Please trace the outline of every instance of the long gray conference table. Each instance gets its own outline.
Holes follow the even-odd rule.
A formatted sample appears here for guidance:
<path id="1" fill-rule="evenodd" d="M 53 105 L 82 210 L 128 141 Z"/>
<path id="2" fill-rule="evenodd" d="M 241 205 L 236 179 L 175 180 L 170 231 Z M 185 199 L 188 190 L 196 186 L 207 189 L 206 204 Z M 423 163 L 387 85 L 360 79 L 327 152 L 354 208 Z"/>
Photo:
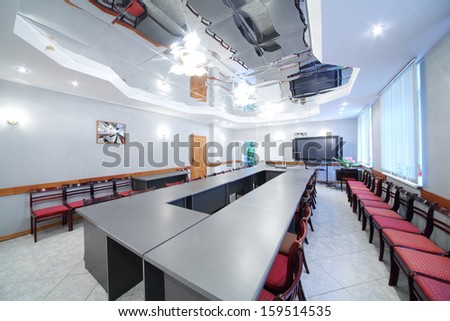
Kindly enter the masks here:
<path id="1" fill-rule="evenodd" d="M 301 169 L 289 169 L 285 172 L 274 168 L 254 167 L 209 178 L 95 205 L 77 210 L 85 219 L 85 266 L 109 294 L 109 300 L 114 300 L 144 279 L 145 285 L 146 300 L 254 300 L 260 291 L 285 233 L 292 224 L 292 219 L 300 197 L 313 171 Z M 230 204 L 230 196 L 235 193 L 243 195 Z"/>

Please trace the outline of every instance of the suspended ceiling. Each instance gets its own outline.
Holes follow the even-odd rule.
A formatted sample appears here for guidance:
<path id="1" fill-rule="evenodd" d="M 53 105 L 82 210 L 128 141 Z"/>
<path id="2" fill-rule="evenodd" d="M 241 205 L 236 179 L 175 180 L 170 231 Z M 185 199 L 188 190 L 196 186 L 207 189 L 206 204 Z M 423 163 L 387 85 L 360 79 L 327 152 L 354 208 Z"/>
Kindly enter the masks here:
<path id="1" fill-rule="evenodd" d="M 108 8 L 108 1 L 62 0 L 40 1 L 23 0 L 7 2 L 0 14 L 2 26 L 0 35 L 7 46 L 1 53 L 0 78 L 182 117 L 204 122 L 220 121 L 226 127 L 242 128 L 267 123 L 322 120 L 355 117 L 362 108 L 375 99 L 376 95 L 391 78 L 413 57 L 420 57 L 450 29 L 450 5 L 448 1 L 438 0 L 425 4 L 421 1 L 338 1 L 315 1 L 275 0 L 171 1 L 143 0 L 147 12 L 136 25 L 127 25 L 118 19 L 129 1 L 114 0 L 119 6 Z M 194 30 L 200 38 L 199 50 L 208 58 L 203 65 L 207 70 L 205 99 L 191 98 L 192 86 L 190 76 L 169 73 L 171 67 L 179 62 L 170 50 L 172 43 L 181 43 L 184 36 Z M 317 65 L 336 76 L 336 69 L 342 71 L 333 86 L 320 88 L 304 81 L 306 75 L 317 80 Z M 255 88 L 250 101 L 238 104 L 234 92 L 241 83 Z M 381 23 L 386 31 L 377 38 L 370 35 L 370 27 Z M 17 72 L 18 66 L 26 66 L 27 71 L 24 75 Z M 305 73 L 305 67 L 314 66 L 313 73 Z M 79 85 L 76 89 L 70 85 L 76 79 Z"/>

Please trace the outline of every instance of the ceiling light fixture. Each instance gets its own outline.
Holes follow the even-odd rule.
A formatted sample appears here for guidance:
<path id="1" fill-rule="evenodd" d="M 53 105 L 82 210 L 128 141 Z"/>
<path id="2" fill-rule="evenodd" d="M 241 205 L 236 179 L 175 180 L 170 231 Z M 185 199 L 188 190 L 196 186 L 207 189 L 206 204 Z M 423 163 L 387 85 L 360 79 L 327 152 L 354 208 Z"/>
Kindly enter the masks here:
<path id="1" fill-rule="evenodd" d="M 76 88 L 79 87 L 79 82 L 75 80 L 73 81 L 71 81 L 71 85 Z"/>
<path id="2" fill-rule="evenodd" d="M 255 102 L 254 96 L 256 91 L 254 87 L 249 85 L 245 83 L 240 83 L 234 90 L 234 103 L 239 106 L 244 106 L 252 104 L 256 103 Z"/>
<path id="3" fill-rule="evenodd" d="M 384 29 L 384 27 L 378 24 L 378 25 L 373 26 L 370 32 L 372 36 L 376 37 L 381 35 L 383 33 Z"/>
<path id="4" fill-rule="evenodd" d="M 21 73 L 27 73 L 28 71 L 25 67 L 21 66 L 17 68 L 17 71 Z"/>
<path id="5" fill-rule="evenodd" d="M 175 58 L 177 62 L 176 64 L 172 66 L 169 72 L 175 74 L 180 75 L 184 74 L 188 76 L 201 76 L 207 73 L 206 68 L 202 67 L 207 61 L 206 56 L 201 52 L 197 50 L 200 43 L 200 40 L 195 32 L 186 35 L 183 40 L 182 44 L 176 43 L 170 46 L 171 52 Z"/>

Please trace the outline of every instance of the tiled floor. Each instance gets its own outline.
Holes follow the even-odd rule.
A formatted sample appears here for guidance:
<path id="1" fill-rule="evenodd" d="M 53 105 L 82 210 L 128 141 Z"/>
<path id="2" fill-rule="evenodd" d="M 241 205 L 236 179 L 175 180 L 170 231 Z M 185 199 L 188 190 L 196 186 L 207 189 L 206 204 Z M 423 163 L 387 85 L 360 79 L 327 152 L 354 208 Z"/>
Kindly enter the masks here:
<path id="1" fill-rule="evenodd" d="M 310 244 L 305 246 L 307 260 L 312 274 L 303 273 L 302 278 L 303 288 L 308 300 L 408 300 L 408 294 L 406 277 L 401 274 L 398 287 L 390 287 L 387 283 L 389 272 L 389 255 L 385 255 L 385 262 L 378 262 L 378 245 L 376 241 L 373 245 L 368 243 L 368 232 L 361 231 L 361 225 L 347 203 L 344 192 L 318 184 L 318 204 L 313 216 L 314 232 L 309 232 L 308 237 Z M 107 300 L 107 294 L 84 267 L 83 254 L 83 222 L 74 224 L 74 230 L 70 233 L 61 227 L 41 232 L 37 243 L 33 243 L 31 235 L 0 243 L 0 300 Z M 143 300 L 144 296 L 143 283 L 141 283 L 122 296 L 119 300 Z"/>

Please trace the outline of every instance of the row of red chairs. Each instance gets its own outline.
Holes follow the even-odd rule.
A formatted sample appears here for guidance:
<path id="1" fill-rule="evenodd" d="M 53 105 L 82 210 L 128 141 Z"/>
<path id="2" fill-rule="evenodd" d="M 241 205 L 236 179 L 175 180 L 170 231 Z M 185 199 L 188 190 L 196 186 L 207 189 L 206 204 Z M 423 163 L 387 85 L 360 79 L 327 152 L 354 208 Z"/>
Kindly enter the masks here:
<path id="1" fill-rule="evenodd" d="M 393 286 L 397 285 L 400 269 L 408 276 L 410 300 L 450 300 L 450 211 L 434 203 L 430 202 L 395 185 L 365 171 L 363 182 L 347 181 L 347 188 L 348 198 L 354 211 L 359 210 L 359 218 L 364 220 L 361 228 L 365 229 L 368 222 L 370 227 L 369 242 L 372 243 L 375 231 L 378 231 L 380 249 L 379 260 L 383 261 L 385 246 L 388 245 L 391 260 L 389 285 Z"/>
<path id="2" fill-rule="evenodd" d="M 310 273 L 306 260 L 304 249 L 304 243 L 307 243 L 307 226 L 309 222 L 312 228 L 311 218 L 312 214 L 312 205 L 315 201 L 317 193 L 315 188 L 316 178 L 316 171 L 312 176 L 306 188 L 303 192 L 294 215 L 294 221 L 296 228 L 296 233 L 286 233 L 278 253 L 267 277 L 263 288 L 258 298 L 259 301 L 283 300 L 283 301 L 300 299 L 299 300 L 305 301 L 306 297 L 303 290 L 301 282 L 301 275 L 304 266 L 306 273 Z"/>
<path id="3" fill-rule="evenodd" d="M 62 224 L 67 225 L 70 232 L 73 228 L 73 215 L 76 209 L 94 204 L 132 195 L 137 192 L 132 190 L 131 178 L 116 179 L 78 184 L 66 185 L 55 187 L 31 190 L 29 193 L 30 215 L 30 233 L 34 235 L 34 242 L 37 242 L 37 224 L 57 218 L 62 218 Z"/>

